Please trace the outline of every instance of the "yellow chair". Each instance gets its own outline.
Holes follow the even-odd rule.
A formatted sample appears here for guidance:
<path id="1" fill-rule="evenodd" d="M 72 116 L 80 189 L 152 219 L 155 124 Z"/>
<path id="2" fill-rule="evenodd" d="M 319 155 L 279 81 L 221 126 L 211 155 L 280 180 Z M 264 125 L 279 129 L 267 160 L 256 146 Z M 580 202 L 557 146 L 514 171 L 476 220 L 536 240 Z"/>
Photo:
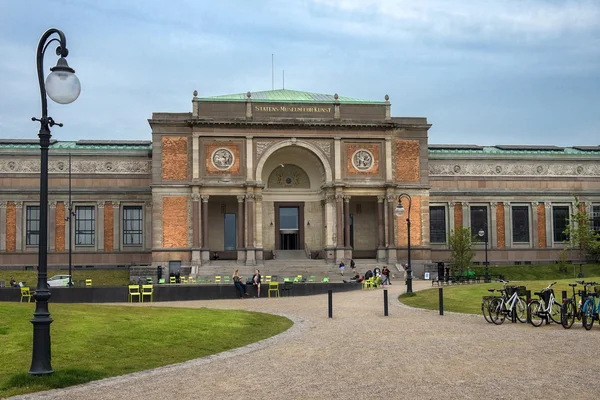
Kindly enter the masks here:
<path id="1" fill-rule="evenodd" d="M 196 282 L 196 278 L 194 278 L 194 277 L 190 275 L 188 278 L 188 282 L 189 284 L 198 283 Z"/>
<path id="2" fill-rule="evenodd" d="M 362 288 L 363 290 L 368 289 L 374 288 L 373 285 L 373 278 L 369 278 L 365 280 L 363 280 L 362 284 Z"/>
<path id="3" fill-rule="evenodd" d="M 30 291 L 29 287 L 22 287 L 20 288 L 21 294 L 20 302 L 22 302 L 24 298 L 27 298 L 27 302 L 31 302 L 32 295 Z"/>
<path id="4" fill-rule="evenodd" d="M 265 282 L 271 282 L 272 278 L 271 280 L 271 276 L 265 276 Z"/>
<path id="5" fill-rule="evenodd" d="M 181 277 L 180 279 L 180 283 L 185 284 L 189 283 L 188 282 L 187 277 Z"/>
<path id="6" fill-rule="evenodd" d="M 174 276 L 170 276 L 169 281 L 170 284 L 176 284 L 176 277 Z"/>
<path id="7" fill-rule="evenodd" d="M 298 276 L 297 274 L 297 279 L 298 281 L 302 281 L 303 277 L 303 275 L 299 274 Z"/>
<path id="8" fill-rule="evenodd" d="M 92 287 L 92 279 L 86 279 L 85 282 L 86 287 Z"/>
<path id="9" fill-rule="evenodd" d="M 144 296 L 149 296 L 150 298 L 150 302 L 154 301 L 153 300 L 153 285 L 149 284 L 150 285 L 142 285 L 141 299 L 142 303 L 144 300 Z"/>
<path id="10" fill-rule="evenodd" d="M 133 297 L 137 297 L 138 301 L 139 302 L 141 298 L 140 288 L 139 285 L 128 285 L 128 289 L 129 291 L 128 296 L 128 300 L 129 302 L 133 302 Z"/>
<path id="11" fill-rule="evenodd" d="M 221 283 L 221 276 L 215 276 L 215 283 Z"/>
<path id="12" fill-rule="evenodd" d="M 276 295 L 276 297 L 279 297 L 279 289 L 278 282 L 269 282 L 268 297 L 269 299 L 271 296 L 271 292 L 273 291 Z"/>

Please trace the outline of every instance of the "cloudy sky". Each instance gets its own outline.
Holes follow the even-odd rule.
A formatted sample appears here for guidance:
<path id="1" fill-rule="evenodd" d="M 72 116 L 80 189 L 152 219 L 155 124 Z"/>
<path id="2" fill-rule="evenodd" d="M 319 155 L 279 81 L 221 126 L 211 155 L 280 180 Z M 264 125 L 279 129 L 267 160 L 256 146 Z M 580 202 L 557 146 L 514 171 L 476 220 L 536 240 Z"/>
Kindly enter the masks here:
<path id="1" fill-rule="evenodd" d="M 282 87 L 282 70 L 285 70 L 285 88 L 379 100 L 389 93 L 393 116 L 425 116 L 432 125 L 429 143 L 600 145 L 600 0 L 239 0 L 162 0 L 0 0 L 0 138 L 36 138 L 38 125 L 29 118 L 41 114 L 35 64 L 35 51 L 39 38 L 48 27 L 57 27 L 66 33 L 70 54 L 68 60 L 82 83 L 81 97 L 72 105 L 49 104 L 49 114 L 66 127 L 53 129 L 53 137 L 59 140 L 98 139 L 151 140 L 148 120 L 153 112 L 190 112 L 193 89 L 205 96 L 271 89 L 271 54 L 275 54 L 275 88 Z M 46 71 L 57 62 L 53 51 L 45 56 Z"/>

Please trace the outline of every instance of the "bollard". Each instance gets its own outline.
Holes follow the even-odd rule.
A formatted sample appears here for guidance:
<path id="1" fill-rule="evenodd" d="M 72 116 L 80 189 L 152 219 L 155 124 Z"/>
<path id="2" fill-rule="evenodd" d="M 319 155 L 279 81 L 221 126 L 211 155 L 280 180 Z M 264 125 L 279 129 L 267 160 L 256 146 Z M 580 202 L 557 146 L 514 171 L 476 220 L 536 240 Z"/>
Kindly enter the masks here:
<path id="1" fill-rule="evenodd" d="M 384 289 L 384 316 L 388 316 L 388 290 L 386 289 Z"/>
<path id="2" fill-rule="evenodd" d="M 440 287 L 438 290 L 439 292 L 439 312 L 443 317 L 443 288 Z"/>
<path id="3" fill-rule="evenodd" d="M 526 296 L 527 310 L 526 308 L 527 316 L 527 323 L 531 323 L 531 318 L 530 309 L 529 305 L 531 300 L 531 292 L 530 290 L 526 290 Z"/>
<path id="4" fill-rule="evenodd" d="M 332 318 L 332 289 L 329 289 L 328 292 L 328 310 L 329 318 Z"/>

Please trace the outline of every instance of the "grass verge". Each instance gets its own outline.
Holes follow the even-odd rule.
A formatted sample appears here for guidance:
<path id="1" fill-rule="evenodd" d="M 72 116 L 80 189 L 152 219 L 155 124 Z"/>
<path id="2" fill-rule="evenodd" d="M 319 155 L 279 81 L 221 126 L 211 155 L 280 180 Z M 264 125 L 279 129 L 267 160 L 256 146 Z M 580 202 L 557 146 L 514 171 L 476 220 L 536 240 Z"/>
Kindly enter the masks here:
<path id="1" fill-rule="evenodd" d="M 481 314 L 481 302 L 482 296 L 489 295 L 488 288 L 503 288 L 502 284 L 496 282 L 487 284 L 478 284 L 447 286 L 443 287 L 444 301 L 444 311 L 448 311 L 475 314 Z M 399 296 L 399 301 L 404 304 L 414 307 L 435 310 L 439 310 L 439 296 L 438 287 L 421 291 L 415 292 L 413 297 L 405 294 Z M 552 282 L 551 280 L 547 281 L 531 280 L 533 281 L 511 281 L 510 285 L 524 286 L 532 292 L 532 297 L 537 298 L 533 293 L 542 289 Z M 572 291 L 568 284 L 575 281 L 572 279 L 559 280 L 553 287 L 556 298 L 561 302 L 561 291 L 566 289 L 568 297 L 572 295 Z M 585 278 L 585 281 L 593 281 L 600 282 L 600 277 Z"/>
<path id="2" fill-rule="evenodd" d="M 527 281 L 534 280 L 542 280 L 575 279 L 578 275 L 580 271 L 580 264 L 567 264 L 562 271 L 558 264 L 537 264 L 531 265 L 489 266 L 489 273 L 493 275 L 504 275 L 506 279 L 511 280 Z M 584 264 L 581 269 L 585 277 L 592 276 L 600 276 L 600 264 Z M 485 267 L 480 266 L 471 267 L 477 275 L 485 276 Z"/>
<path id="3" fill-rule="evenodd" d="M 55 373 L 49 376 L 35 377 L 28 374 L 31 361 L 32 341 L 32 325 L 29 321 L 34 310 L 34 304 L 3 304 L 0 308 L 0 346 L 2 353 L 0 360 L 0 398 L 21 394 L 69 386 L 103 378 L 144 370 L 206 356 L 249 344 L 273 336 L 290 328 L 293 323 L 289 319 L 274 315 L 243 311 L 200 309 L 106 306 L 63 304 L 51 303 L 51 311 L 54 321 L 51 326 L 52 354 L 52 366 Z"/>
<path id="4" fill-rule="evenodd" d="M 123 286 L 129 284 L 129 269 L 123 269 L 121 270 L 72 270 L 73 274 L 72 279 L 75 284 L 81 280 L 92 279 L 93 286 Z M 26 282 L 26 286 L 34 289 L 37 285 L 37 268 L 33 271 L 13 270 L 4 270 L 0 271 L 0 280 L 5 280 L 7 286 L 12 276 L 18 282 Z M 48 278 L 57 275 L 68 275 L 68 270 L 50 270 L 48 273 Z"/>

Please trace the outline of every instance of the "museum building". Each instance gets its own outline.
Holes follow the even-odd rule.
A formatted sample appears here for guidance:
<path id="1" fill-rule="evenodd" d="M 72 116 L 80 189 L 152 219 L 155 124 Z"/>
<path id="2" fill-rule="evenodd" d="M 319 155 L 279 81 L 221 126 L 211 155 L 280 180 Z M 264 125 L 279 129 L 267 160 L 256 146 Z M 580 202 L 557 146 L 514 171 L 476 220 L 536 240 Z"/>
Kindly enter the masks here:
<path id="1" fill-rule="evenodd" d="M 569 147 L 500 145 L 494 146 L 428 144 L 428 119 L 417 117 L 393 117 L 389 97 L 376 101 L 282 89 L 278 90 L 201 98 L 194 92 L 191 113 L 154 113 L 149 121 L 153 141 L 52 141 L 49 156 L 49 267 L 66 266 L 70 241 L 74 266 L 110 266 L 140 264 L 187 266 L 194 272 L 219 260 L 234 260 L 243 265 L 260 265 L 289 251 L 336 264 L 340 259 L 367 259 L 390 264 L 406 262 L 409 239 L 407 216 L 410 220 L 411 259 L 414 265 L 449 260 L 448 236 L 456 226 L 470 227 L 473 234 L 482 231 L 475 261 L 482 262 L 484 244 L 487 240 L 489 263 L 526 263 L 556 260 L 565 240 L 563 231 L 574 208 L 574 195 L 578 195 L 593 218 L 594 227 L 600 230 L 600 146 Z M 37 139 L 0 141 L 0 266 L 36 266 L 39 237 L 39 199 L 40 151 Z M 394 213 L 401 193 L 403 207 L 410 212 L 399 218 Z"/>

